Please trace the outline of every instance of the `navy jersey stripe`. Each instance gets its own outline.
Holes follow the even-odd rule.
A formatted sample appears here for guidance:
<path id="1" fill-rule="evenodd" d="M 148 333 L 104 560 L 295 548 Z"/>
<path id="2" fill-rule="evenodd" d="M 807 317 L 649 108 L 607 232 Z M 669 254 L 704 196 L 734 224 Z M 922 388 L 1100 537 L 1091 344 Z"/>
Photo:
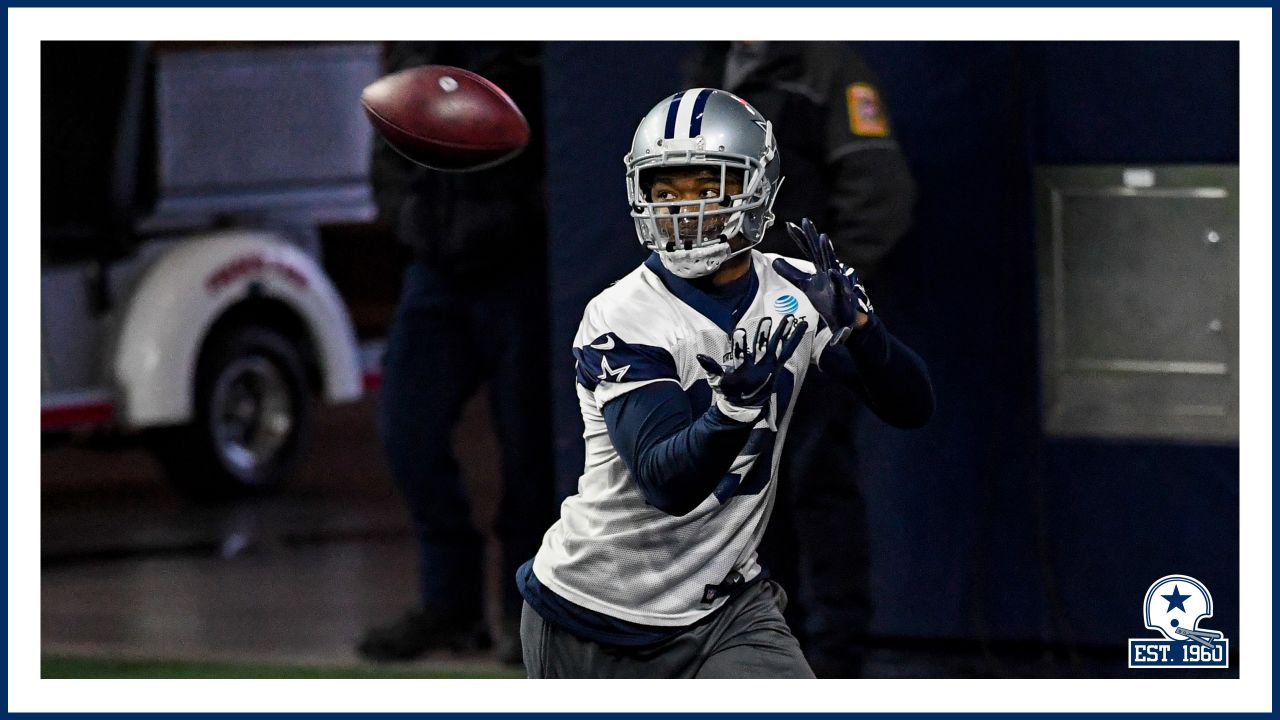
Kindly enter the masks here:
<path id="1" fill-rule="evenodd" d="M 617 619 L 582 607 L 556 594 L 540 582 L 532 568 L 533 560 L 528 560 L 518 570 L 516 576 L 517 586 L 526 602 L 547 622 L 581 638 L 610 645 L 633 646 L 653 645 L 685 631 L 686 627 L 671 627 L 649 626 Z"/>
<path id="2" fill-rule="evenodd" d="M 750 307 L 759 288 L 759 281 L 754 266 L 741 278 L 720 289 L 728 293 L 722 296 L 710 294 L 700 289 L 688 280 L 678 277 L 663 265 L 656 251 L 643 264 L 654 273 L 669 291 L 688 306 L 713 322 L 728 334 L 733 334 L 738 318 Z"/>
<path id="3" fill-rule="evenodd" d="M 664 137 L 669 139 L 674 138 L 677 114 L 681 99 L 685 92 L 681 92 L 673 95 L 669 105 L 665 128 Z"/>
<path id="4" fill-rule="evenodd" d="M 680 380 L 674 359 L 668 350 L 656 346 L 625 343 L 613 333 L 606 333 L 584 346 L 572 348 L 576 363 L 576 381 L 589 391 L 594 391 L 601 382 L 633 382 L 660 379 Z"/>
<path id="5" fill-rule="evenodd" d="M 705 107 L 713 89 L 703 89 L 696 98 L 693 110 L 689 135 L 691 138 L 696 137 L 701 134 L 702 119 Z"/>
<path id="6" fill-rule="evenodd" d="M 583 607 L 558 595 L 539 580 L 533 570 L 533 559 L 522 564 L 516 573 L 517 587 L 525 601 L 546 622 L 580 638 L 607 645 L 638 647 L 657 644 L 687 631 L 692 627 L 708 622 L 726 607 L 727 603 L 703 618 L 686 626 L 651 626 L 617 619 Z M 733 595 L 737 595 L 747 588 L 770 578 L 767 568 L 762 567 L 757 576 L 734 590 Z"/>

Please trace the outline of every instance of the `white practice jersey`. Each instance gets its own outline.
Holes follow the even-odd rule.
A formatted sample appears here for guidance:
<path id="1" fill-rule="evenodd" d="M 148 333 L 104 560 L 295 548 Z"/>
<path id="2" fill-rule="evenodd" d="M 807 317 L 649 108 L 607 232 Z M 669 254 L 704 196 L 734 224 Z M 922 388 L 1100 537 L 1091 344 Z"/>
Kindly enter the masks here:
<path id="1" fill-rule="evenodd" d="M 727 601 L 722 595 L 704 603 L 706 588 L 722 583 L 733 570 L 749 581 L 761 573 L 756 551 L 772 508 L 778 464 L 794 399 L 808 370 L 832 336 L 805 295 L 775 272 L 771 262 L 779 256 L 752 251 L 753 299 L 737 319 L 651 259 L 590 301 L 573 344 L 577 365 L 577 392 L 584 424 L 585 465 L 576 494 L 563 502 L 560 518 L 545 535 L 532 569 L 543 585 L 576 605 L 617 619 L 652 626 L 684 626 L 698 621 Z M 807 334 L 779 377 L 775 396 L 726 476 L 696 509 L 678 518 L 649 505 L 610 440 L 601 408 L 609 401 L 650 383 L 675 382 L 689 395 L 695 418 L 706 411 L 713 396 L 696 356 L 702 353 L 726 362 L 732 351 L 732 333 L 725 328 L 742 329 L 753 340 L 760 331 L 770 332 L 788 313 L 808 322 Z M 788 258 L 786 262 L 812 273 L 812 264 Z"/>

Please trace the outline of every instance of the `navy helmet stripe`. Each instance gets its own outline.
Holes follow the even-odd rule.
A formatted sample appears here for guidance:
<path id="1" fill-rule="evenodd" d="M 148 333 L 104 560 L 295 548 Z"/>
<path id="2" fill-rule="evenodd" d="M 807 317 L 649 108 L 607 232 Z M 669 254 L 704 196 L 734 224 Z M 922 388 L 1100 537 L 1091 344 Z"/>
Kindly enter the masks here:
<path id="1" fill-rule="evenodd" d="M 676 124 L 676 120 L 681 99 L 685 93 L 681 92 L 673 95 L 669 105 L 665 128 L 664 137 L 669 139 L 674 137 Z"/>
<path id="2" fill-rule="evenodd" d="M 691 122 L 689 135 L 691 138 L 696 137 L 701 134 L 702 119 L 706 104 L 713 90 L 711 89 L 703 89 L 698 95 L 695 101 Z"/>

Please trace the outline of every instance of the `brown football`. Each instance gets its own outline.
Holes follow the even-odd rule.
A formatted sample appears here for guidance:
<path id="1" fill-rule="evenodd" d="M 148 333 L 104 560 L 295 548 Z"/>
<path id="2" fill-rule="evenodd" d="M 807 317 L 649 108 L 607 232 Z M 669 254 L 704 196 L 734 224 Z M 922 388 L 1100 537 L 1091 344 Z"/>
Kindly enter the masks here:
<path id="1" fill-rule="evenodd" d="M 390 74 L 367 86 L 362 93 L 361 102 L 374 127 L 391 146 L 414 162 L 436 169 L 455 171 L 480 169 L 498 164 L 517 154 L 530 140 L 530 128 L 522 112 L 503 90 L 479 75 L 459 68 L 439 65 L 425 65 Z"/>

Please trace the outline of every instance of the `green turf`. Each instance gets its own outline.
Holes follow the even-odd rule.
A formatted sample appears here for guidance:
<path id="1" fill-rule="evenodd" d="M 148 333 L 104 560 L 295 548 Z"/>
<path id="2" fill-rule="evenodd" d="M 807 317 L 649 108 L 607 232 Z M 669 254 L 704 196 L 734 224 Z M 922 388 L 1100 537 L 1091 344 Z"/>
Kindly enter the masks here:
<path id="1" fill-rule="evenodd" d="M 404 667 L 331 667 L 284 665 L 130 659 L 110 659 L 58 656 L 43 656 L 41 660 L 41 677 L 45 679 L 343 679 L 452 679 L 519 678 L 526 677 L 522 669 L 472 667 L 455 669 Z"/>

